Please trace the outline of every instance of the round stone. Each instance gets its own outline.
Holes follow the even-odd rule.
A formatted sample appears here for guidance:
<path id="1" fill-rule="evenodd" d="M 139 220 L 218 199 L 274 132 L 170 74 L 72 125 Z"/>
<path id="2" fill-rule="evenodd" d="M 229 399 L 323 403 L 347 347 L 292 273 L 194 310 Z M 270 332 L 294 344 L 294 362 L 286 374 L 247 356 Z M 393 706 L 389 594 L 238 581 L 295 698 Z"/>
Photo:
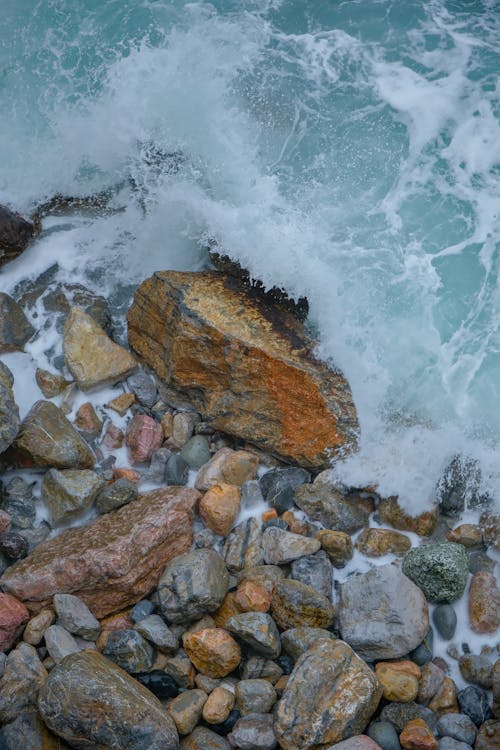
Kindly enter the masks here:
<path id="1" fill-rule="evenodd" d="M 26 540 L 22 535 L 15 532 L 5 532 L 0 534 L 0 552 L 10 560 L 17 560 L 25 557 L 28 551 L 28 544 Z"/>
<path id="2" fill-rule="evenodd" d="M 380 745 L 383 750 L 401 750 L 398 734 L 392 724 L 386 721 L 378 721 L 369 725 L 367 732 L 368 736 Z"/>
<path id="3" fill-rule="evenodd" d="M 469 686 L 457 694 L 457 698 L 461 713 L 466 714 L 476 726 L 479 726 L 492 717 L 492 711 L 489 702 L 487 692 L 475 686 Z"/>
<path id="4" fill-rule="evenodd" d="M 448 604 L 437 605 L 432 614 L 432 621 L 441 637 L 446 640 L 451 640 L 454 636 L 457 624 L 457 615 L 452 605 Z"/>
<path id="5" fill-rule="evenodd" d="M 241 660 L 241 652 L 237 643 L 225 630 L 218 628 L 206 628 L 200 631 L 188 633 L 184 637 L 184 647 L 192 663 L 199 672 L 213 678 L 224 677 L 232 672 L 239 664 Z"/>
<path id="6" fill-rule="evenodd" d="M 165 472 L 165 480 L 168 485 L 181 486 L 185 485 L 187 483 L 189 472 L 189 466 L 181 455 L 173 453 L 167 461 Z"/>
<path id="7" fill-rule="evenodd" d="M 198 469 L 209 461 L 211 457 L 208 441 L 203 435 L 195 435 L 186 442 L 181 451 L 181 456 L 191 469 Z"/>
<path id="8" fill-rule="evenodd" d="M 421 588 L 429 602 L 449 603 L 460 598 L 464 592 L 468 576 L 468 559 L 466 551 L 462 545 L 453 543 L 439 543 L 435 544 L 427 544 L 410 550 L 403 559 L 402 572 Z"/>

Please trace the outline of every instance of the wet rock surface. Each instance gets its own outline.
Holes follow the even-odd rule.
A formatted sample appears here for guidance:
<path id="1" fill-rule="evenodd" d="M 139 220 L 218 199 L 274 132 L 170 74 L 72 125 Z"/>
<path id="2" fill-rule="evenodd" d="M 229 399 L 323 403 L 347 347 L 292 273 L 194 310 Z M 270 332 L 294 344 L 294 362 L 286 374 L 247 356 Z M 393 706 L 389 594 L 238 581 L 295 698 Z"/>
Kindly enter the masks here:
<path id="1" fill-rule="evenodd" d="M 468 575 L 468 558 L 463 545 L 451 543 L 441 543 L 439 544 L 429 544 L 410 550 L 404 558 L 402 567 L 403 573 L 416 583 L 423 591 L 428 601 L 449 603 L 458 599 L 464 592 Z"/>
<path id="2" fill-rule="evenodd" d="M 0 205 L 0 266 L 2 266 L 20 255 L 26 248 L 29 242 L 35 233 L 35 229 L 32 223 L 24 219 L 17 213 L 13 211 L 4 205 Z"/>

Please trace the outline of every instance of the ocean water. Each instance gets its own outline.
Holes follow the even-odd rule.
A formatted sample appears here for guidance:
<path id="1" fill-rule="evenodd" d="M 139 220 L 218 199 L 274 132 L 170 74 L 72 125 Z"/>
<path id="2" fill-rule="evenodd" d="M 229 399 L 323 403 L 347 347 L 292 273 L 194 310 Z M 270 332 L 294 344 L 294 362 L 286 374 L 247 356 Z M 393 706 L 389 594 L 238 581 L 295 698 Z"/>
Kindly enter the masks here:
<path id="1" fill-rule="evenodd" d="M 359 452 L 334 466 L 340 480 L 353 486 L 377 485 L 382 495 L 397 494 L 410 509 L 423 509 L 433 500 L 437 481 L 450 459 L 459 452 L 480 461 L 485 489 L 500 498 L 500 286 L 499 282 L 500 220 L 500 14 L 497 0 L 322 0 L 218 0 L 212 3 L 175 0 L 3 0 L 0 33 L 0 201 L 27 214 L 52 195 L 86 196 L 106 189 L 111 196 L 110 211 L 47 217 L 40 239 L 0 276 L 4 292 L 58 262 L 57 279 L 77 280 L 123 303 L 132 286 L 157 269 L 198 269 L 205 264 L 207 243 L 214 242 L 264 281 L 309 298 L 311 322 L 318 332 L 318 353 L 343 370 L 351 385 L 361 424 Z"/>

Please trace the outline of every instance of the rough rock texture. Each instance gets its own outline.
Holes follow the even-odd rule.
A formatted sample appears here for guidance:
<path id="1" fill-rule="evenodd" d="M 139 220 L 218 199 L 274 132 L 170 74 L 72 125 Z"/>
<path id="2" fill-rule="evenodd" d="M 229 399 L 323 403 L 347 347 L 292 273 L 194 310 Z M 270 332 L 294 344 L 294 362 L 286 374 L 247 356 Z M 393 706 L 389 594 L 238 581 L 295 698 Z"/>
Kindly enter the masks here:
<path id="1" fill-rule="evenodd" d="M 280 628 L 285 629 L 303 626 L 326 628 L 333 624 L 334 610 L 330 599 L 314 590 L 312 587 L 295 580 L 284 579 L 277 583 L 273 596 L 271 607 L 273 617 Z"/>
<path id="2" fill-rule="evenodd" d="M 189 658 L 199 672 L 213 678 L 219 678 L 224 677 L 234 670 L 239 664 L 241 660 L 241 652 L 239 646 L 229 633 L 219 628 L 206 628 L 187 634 L 184 638 L 184 646 Z"/>
<path id="3" fill-rule="evenodd" d="M 450 603 L 460 598 L 464 592 L 468 577 L 468 560 L 466 551 L 462 545 L 453 543 L 440 543 L 436 544 L 428 544 L 412 549 L 405 555 L 402 566 L 403 573 L 420 587 L 429 601 Z"/>
<path id="4" fill-rule="evenodd" d="M 18 214 L 12 211 L 5 206 L 0 205 L 0 266 L 14 259 L 23 252 L 34 233 L 34 227 L 32 223 L 25 220 Z"/>
<path id="5" fill-rule="evenodd" d="M 163 440 L 163 431 L 161 425 L 152 418 L 144 414 L 135 414 L 128 425 L 125 440 L 132 463 L 141 463 L 149 461 L 154 453 L 160 448 Z"/>
<path id="6" fill-rule="evenodd" d="M 0 453 L 3 453 L 11 444 L 15 438 L 19 429 L 20 421 L 18 408 L 15 402 L 12 387 L 14 380 L 12 374 L 7 366 L 2 362 L 0 362 Z"/>
<path id="7" fill-rule="evenodd" d="M 240 450 L 236 451 L 226 447 L 223 447 L 215 453 L 213 457 L 201 468 L 197 476 L 195 485 L 198 490 L 202 491 L 206 491 L 215 486 L 224 483 L 235 485 L 239 487 L 248 481 L 254 479 L 257 473 L 259 462 L 257 456 L 248 451 Z"/>
<path id="8" fill-rule="evenodd" d="M 292 316 L 267 305 L 242 287 L 232 278 L 216 272 L 192 273 L 158 272 L 144 282 L 137 291 L 128 318 L 130 344 L 160 376 L 172 386 L 186 393 L 196 408 L 213 427 L 248 440 L 264 450 L 306 467 L 321 468 L 339 449 L 354 445 L 358 426 L 349 386 L 341 375 L 314 359 L 312 352 L 314 342 L 309 339 L 302 325 Z"/>
<path id="9" fill-rule="evenodd" d="M 256 653 L 267 658 L 274 659 L 278 657 L 281 651 L 281 644 L 278 629 L 273 619 L 267 613 L 259 612 L 247 612 L 234 615 L 227 620 L 225 627 L 231 633 L 252 649 Z"/>
<path id="10" fill-rule="evenodd" d="M 429 627 L 428 606 L 422 591 L 394 565 L 386 565 L 374 568 L 363 574 L 353 576 L 340 586 L 339 624 L 341 635 L 364 659 L 391 659 L 403 656 L 420 644 Z"/>
<path id="11" fill-rule="evenodd" d="M 91 468 L 94 464 L 94 456 L 90 448 L 56 405 L 50 401 L 39 400 L 32 407 L 23 421 L 16 439 L 9 452 L 9 456 L 15 463 L 24 467 L 53 467 L 61 469 L 84 468 Z"/>
<path id="12" fill-rule="evenodd" d="M 26 317 L 22 308 L 12 297 L 0 291 L 0 354 L 15 351 L 22 351 L 26 343 L 31 337 L 34 334 L 35 330 Z"/>
<path id="13" fill-rule="evenodd" d="M 320 640 L 299 658 L 289 679 L 283 695 L 276 709 L 274 729 L 279 743 L 283 750 L 306 750 L 325 746 L 362 732 L 376 708 L 382 694 L 382 690 L 375 675 L 347 644 L 341 641 Z"/>
<path id="14" fill-rule="evenodd" d="M 354 502 L 350 501 L 332 486 L 325 484 L 303 484 L 295 490 L 295 503 L 300 508 L 312 519 L 321 522 L 326 528 L 352 534 L 367 524 L 369 512 Z"/>
<path id="15" fill-rule="evenodd" d="M 45 474 L 42 484 L 42 495 L 50 511 L 52 519 L 55 523 L 66 523 L 76 516 L 89 509 L 104 483 L 103 479 L 91 470 L 70 469 L 62 471 L 51 469 Z"/>
<path id="16" fill-rule="evenodd" d="M 100 517 L 86 526 L 67 530 L 57 537 L 41 543 L 28 557 L 8 568 L 0 580 L 0 586 L 26 603 L 31 610 L 38 611 L 57 593 L 71 593 L 80 597 L 98 619 L 133 604 L 152 591 L 168 561 L 191 547 L 194 510 L 199 494 L 193 489 L 168 487 L 143 494 L 133 503 Z"/>
<path id="17" fill-rule="evenodd" d="M 0 593 L 0 652 L 8 650 L 13 644 L 21 626 L 29 620 L 29 613 L 24 604 L 15 597 L 7 593 Z"/>
<path id="18" fill-rule="evenodd" d="M 34 647 L 25 643 L 20 643 L 17 648 L 11 651 L 7 657 L 3 676 L 0 682 L 0 724 L 12 722 L 22 711 L 36 709 L 39 691 L 47 676 L 47 671 L 42 664 Z"/>
<path id="19" fill-rule="evenodd" d="M 116 665 L 97 652 L 86 651 L 68 656 L 53 669 L 40 693 L 39 708 L 45 722 L 51 730 L 69 742 L 72 747 L 83 750 L 122 750 L 125 746 L 129 750 L 175 750 L 178 746 L 178 736 L 174 723 L 153 694 Z"/>
<path id="20" fill-rule="evenodd" d="M 117 382 L 126 378 L 136 369 L 137 363 L 132 354 L 112 341 L 94 319 L 80 308 L 76 307 L 71 309 L 65 324 L 63 344 L 63 348 L 66 365 L 81 389 L 86 390 Z"/>
<path id="21" fill-rule="evenodd" d="M 29 750 L 71 750 L 69 745 L 49 731 L 38 712 L 33 710 L 27 710 L 17 715 L 16 719 L 12 722 L 0 729 L 0 747 L 4 750 L 20 750 L 20 748 L 29 748 Z"/>

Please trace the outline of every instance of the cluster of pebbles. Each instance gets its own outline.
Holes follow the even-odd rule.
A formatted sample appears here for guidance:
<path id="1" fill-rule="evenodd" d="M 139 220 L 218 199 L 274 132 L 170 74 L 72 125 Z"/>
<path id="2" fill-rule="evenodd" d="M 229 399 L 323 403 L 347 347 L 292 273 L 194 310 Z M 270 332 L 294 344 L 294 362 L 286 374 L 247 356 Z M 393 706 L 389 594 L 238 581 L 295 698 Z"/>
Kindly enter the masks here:
<path id="1" fill-rule="evenodd" d="M 109 748 L 183 750 L 316 750 L 494 750 L 500 747 L 500 593 L 498 583 L 499 519 L 485 498 L 476 498 L 475 522 L 460 523 L 472 476 L 455 461 L 439 489 L 435 508 L 414 518 L 394 498 L 380 499 L 374 491 L 338 487 L 327 470 L 315 476 L 300 466 L 290 466 L 211 429 L 187 403 L 180 401 L 122 350 L 81 308 L 72 308 L 65 327 L 65 362 L 74 378 L 38 369 L 36 380 L 45 397 L 27 413 L 8 456 L 35 469 L 7 472 L 0 504 L 0 642 L 0 748 Z M 197 496 L 192 547 L 163 564 L 146 596 L 127 607 L 103 616 L 80 596 L 62 589 L 44 603 L 20 600 L 8 584 L 34 552 L 43 560 L 45 546 L 72 525 L 97 524 L 104 515 L 119 524 L 125 507 L 136 508 L 145 490 L 164 487 L 181 494 L 187 486 Z M 81 326 L 93 340 L 100 359 L 89 367 L 78 349 Z M 488 642 L 475 652 L 467 642 L 457 642 L 465 631 L 486 636 Z M 99 585 L 104 591 L 121 572 L 105 570 Z M 49 574 L 64 582 L 65 559 L 59 559 Z M 116 367 L 123 375 L 119 391 L 98 390 L 118 379 Z M 445 655 L 434 656 L 433 638 L 447 643 Z M 7 396 L 12 378 L 4 365 L 2 371 Z M 89 399 L 81 390 L 88 387 L 98 388 Z M 466 601 L 468 623 L 459 621 Z M 140 548 L 139 535 L 131 541 Z"/>

